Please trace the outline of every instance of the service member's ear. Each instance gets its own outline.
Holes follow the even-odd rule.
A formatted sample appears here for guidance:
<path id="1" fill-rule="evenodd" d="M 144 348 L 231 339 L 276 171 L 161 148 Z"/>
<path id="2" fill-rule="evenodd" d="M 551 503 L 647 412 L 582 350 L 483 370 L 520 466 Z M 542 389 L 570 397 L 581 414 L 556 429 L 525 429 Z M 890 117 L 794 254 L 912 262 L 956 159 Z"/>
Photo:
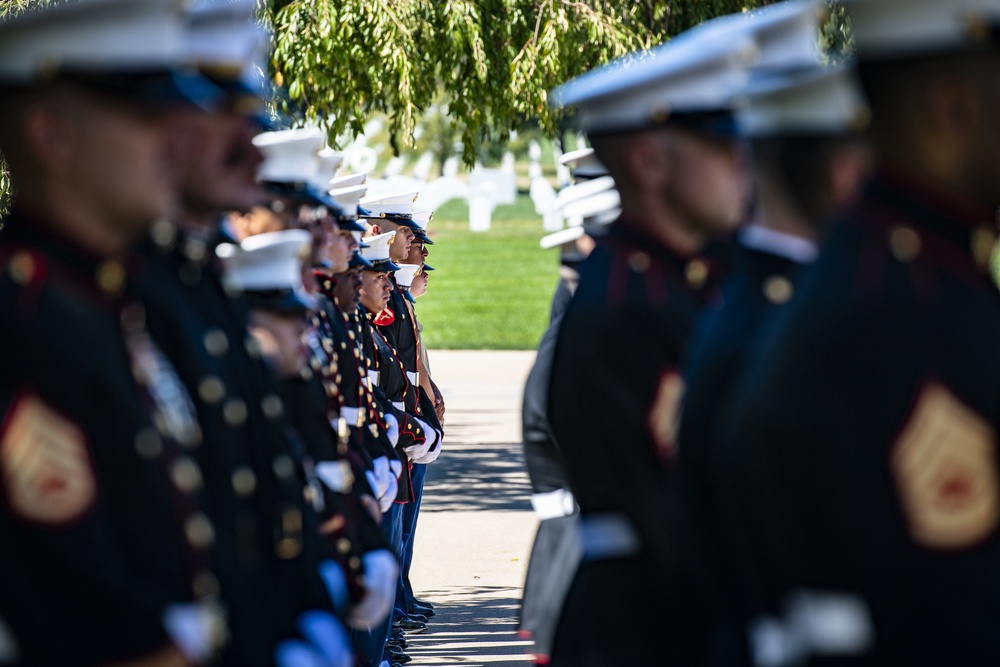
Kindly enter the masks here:
<path id="1" fill-rule="evenodd" d="M 376 236 L 384 233 L 384 229 L 383 231 L 378 224 L 370 224 L 370 236 Z"/>

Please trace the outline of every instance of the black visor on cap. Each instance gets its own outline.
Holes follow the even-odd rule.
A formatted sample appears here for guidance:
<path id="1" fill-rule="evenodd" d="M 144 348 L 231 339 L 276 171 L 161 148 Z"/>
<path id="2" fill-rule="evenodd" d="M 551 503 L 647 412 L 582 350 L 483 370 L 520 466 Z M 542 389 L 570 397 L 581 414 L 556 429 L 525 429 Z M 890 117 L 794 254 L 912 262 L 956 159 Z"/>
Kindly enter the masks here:
<path id="1" fill-rule="evenodd" d="M 298 182 L 265 181 L 263 184 L 267 190 L 273 193 L 293 200 L 301 204 L 316 207 L 324 206 L 332 217 L 337 217 L 343 214 L 342 210 L 334 200 L 309 184 Z"/>
<path id="2" fill-rule="evenodd" d="M 373 267 L 372 263 L 361 255 L 359 252 L 354 252 L 349 263 L 349 267 L 359 267 L 363 269 L 372 269 Z"/>
<path id="3" fill-rule="evenodd" d="M 399 270 L 399 266 L 390 260 L 380 260 L 374 261 L 368 260 L 371 266 L 370 267 L 361 267 L 365 270 L 380 272 L 391 272 Z"/>
<path id="4" fill-rule="evenodd" d="M 387 220 L 398 225 L 409 227 L 415 234 L 423 231 L 421 227 L 414 221 L 410 215 L 395 214 L 391 213 L 386 213 L 381 219 Z"/>
<path id="5" fill-rule="evenodd" d="M 250 307 L 254 309 L 292 313 L 310 311 L 314 305 L 312 297 L 300 289 L 279 289 L 277 290 L 245 291 L 244 294 Z"/>
<path id="6" fill-rule="evenodd" d="M 673 126 L 704 134 L 727 138 L 734 138 L 738 136 L 737 126 L 733 114 L 728 111 L 719 111 L 684 113 L 677 113 L 668 118 L 662 125 L 669 127 Z"/>
<path id="7" fill-rule="evenodd" d="M 180 104 L 192 104 L 206 111 L 214 111 L 225 105 L 228 99 L 226 92 L 208 78 L 194 70 L 185 69 L 126 72 L 108 72 L 68 69 L 59 71 L 54 80 L 72 83 L 86 88 L 100 94 L 155 108 L 159 105 Z"/>
<path id="8" fill-rule="evenodd" d="M 737 128 L 733 114 L 730 110 L 714 110 L 708 111 L 674 112 L 666 116 L 661 120 L 651 120 L 645 125 L 614 128 L 589 132 L 590 136 L 599 137 L 630 133 L 637 131 L 659 128 L 677 128 L 725 139 L 732 139 L 738 136 Z"/>
<path id="9" fill-rule="evenodd" d="M 336 224 L 340 227 L 341 230 L 362 232 L 363 233 L 368 230 L 358 222 L 356 217 L 341 215 L 335 216 L 335 217 Z"/>

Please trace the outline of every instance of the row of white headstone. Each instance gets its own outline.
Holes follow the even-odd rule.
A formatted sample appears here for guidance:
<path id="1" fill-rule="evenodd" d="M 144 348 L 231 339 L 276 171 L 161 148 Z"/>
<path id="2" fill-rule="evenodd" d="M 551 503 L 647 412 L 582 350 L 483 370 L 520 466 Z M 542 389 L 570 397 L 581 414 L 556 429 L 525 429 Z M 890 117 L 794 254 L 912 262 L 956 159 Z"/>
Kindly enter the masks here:
<path id="1" fill-rule="evenodd" d="M 345 151 L 345 166 L 350 172 L 368 172 L 368 195 L 385 194 L 392 192 L 417 191 L 419 208 L 434 210 L 451 199 L 463 199 L 469 203 L 469 227 L 471 231 L 489 231 L 492 214 L 498 205 L 509 205 L 515 202 L 518 194 L 514 154 L 506 152 L 499 168 L 487 168 L 477 163 L 466 180 L 458 177 L 460 158 L 453 155 L 445 160 L 440 177 L 428 179 L 435 160 L 432 152 L 425 152 L 418 159 L 409 176 L 402 173 L 407 163 L 406 156 L 391 157 L 379 178 L 372 177 L 382 147 L 368 146 L 366 135 L 360 135 Z M 542 216 L 544 230 L 550 232 L 562 229 L 565 223 L 562 215 L 554 207 L 557 191 L 543 174 L 541 146 L 534 140 L 529 145 L 529 194 L 538 215 Z M 553 142 L 552 150 L 555 163 L 556 179 L 560 189 L 570 183 L 570 171 L 559 159 L 562 154 L 558 142 Z"/>

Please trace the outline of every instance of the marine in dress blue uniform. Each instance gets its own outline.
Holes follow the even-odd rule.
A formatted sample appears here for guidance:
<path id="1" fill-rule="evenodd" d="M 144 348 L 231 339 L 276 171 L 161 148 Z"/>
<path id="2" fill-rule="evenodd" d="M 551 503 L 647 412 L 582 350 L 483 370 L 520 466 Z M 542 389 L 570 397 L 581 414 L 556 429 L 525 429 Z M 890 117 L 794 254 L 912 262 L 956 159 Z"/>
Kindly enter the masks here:
<path id="1" fill-rule="evenodd" d="M 857 205 L 837 219 L 791 303 L 760 332 L 751 363 L 725 412 L 725 511 L 754 527 L 745 578 L 756 594 L 750 632 L 757 664 L 994 664 L 1000 652 L 992 627 L 1000 600 L 995 585 L 998 505 L 996 356 L 990 342 L 1000 326 L 996 288 L 988 272 L 1000 195 L 992 179 L 980 180 L 973 173 L 996 173 L 995 126 L 995 106 L 993 74 L 998 57 L 992 39 L 1000 12 L 999 4 L 998 3 L 858 2 L 850 4 L 862 78 L 872 107 L 878 172 Z M 955 126 L 945 109 L 958 108 L 972 114 Z"/>
<path id="2" fill-rule="evenodd" d="M 183 104 L 211 105 L 222 95 L 219 89 L 184 67 L 190 55 L 184 48 L 185 9 L 168 2 L 83 2 L 67 7 L 35 11 L 1 24 L 0 114 L 5 118 L 0 143 L 19 197 L 0 234 L 2 341 L 7 355 L 0 385 L 0 497 L 0 530 L 3 534 L 0 662 L 11 664 L 192 664 L 214 661 L 225 655 L 230 636 L 218 567 L 240 567 L 216 547 L 231 536 L 228 527 L 213 525 L 196 452 L 204 444 L 194 405 L 159 342 L 149 332 L 144 301 L 136 289 L 132 248 L 173 199 L 161 160 L 163 115 Z M 61 158 L 52 161 L 53 133 L 62 133 Z"/>
<path id="3" fill-rule="evenodd" d="M 409 468 L 409 459 L 424 455 L 437 440 L 432 430 L 408 410 L 405 395 L 409 388 L 402 361 L 381 327 L 392 323 L 394 314 L 386 309 L 388 294 L 393 288 L 387 274 L 398 267 L 390 258 L 390 247 L 397 232 L 388 232 L 363 239 L 367 247 L 361 251 L 372 266 L 364 269 L 368 282 L 363 284 L 359 308 L 363 354 L 367 366 L 366 375 L 370 383 L 379 418 L 392 435 L 396 456 L 390 463 L 398 485 L 397 495 L 382 506 L 383 512 L 382 528 L 397 557 L 401 554 L 402 538 L 402 507 L 413 500 Z M 392 620 L 390 616 L 383 627 L 374 629 L 368 636 L 356 637 L 362 654 L 375 664 L 392 659 L 394 651 L 388 645 Z"/>
<path id="4" fill-rule="evenodd" d="M 408 412 L 426 423 L 428 429 L 435 434 L 435 442 L 425 455 L 409 460 L 408 469 L 411 491 L 411 500 L 403 510 L 402 529 L 401 563 L 408 564 L 412 558 L 413 535 L 415 531 L 426 470 L 423 466 L 432 461 L 440 454 L 443 430 L 435 411 L 433 401 L 421 387 L 417 324 L 405 294 L 400 288 L 394 271 L 390 276 L 393 287 L 386 310 L 380 316 L 386 323 L 377 327 L 395 352 L 407 381 L 404 402 Z M 390 250 L 391 259 L 398 264 L 405 263 L 415 243 L 425 244 L 430 241 L 424 229 L 432 214 L 428 211 L 419 212 L 414 210 L 417 193 L 403 192 L 392 194 L 366 197 L 360 201 L 366 210 L 373 232 L 394 231 L 396 236 Z M 408 600 L 402 573 L 394 613 L 395 627 L 411 626 L 411 630 L 425 627 L 426 618 L 409 618 L 412 600 Z"/>
<path id="5" fill-rule="evenodd" d="M 560 280 L 552 301 L 552 319 L 538 346 L 535 361 L 526 380 L 522 400 L 522 438 L 526 467 L 532 487 L 531 503 L 540 522 L 532 547 L 522 597 L 518 626 L 520 637 L 532 639 L 531 652 L 540 663 L 550 655 L 553 636 L 566 593 L 581 556 L 578 541 L 579 516 L 563 461 L 549 422 L 547 404 L 552 358 L 563 313 L 579 281 L 578 266 L 586 257 L 595 240 L 605 233 L 607 225 L 620 215 L 620 198 L 609 176 L 599 191 L 588 187 L 583 196 L 560 208 L 572 225 L 541 239 L 542 248 L 568 246 L 569 250 L 562 250 Z M 564 193 L 575 186 L 562 190 L 560 204 L 568 199 Z"/>
<path id="6" fill-rule="evenodd" d="M 302 651 L 314 652 L 310 646 L 286 644 L 281 657 L 273 656 L 278 643 L 301 635 L 299 627 L 307 618 L 320 618 L 344 637 L 332 614 L 344 577 L 320 533 L 320 516 L 317 511 L 322 492 L 302 442 L 290 422 L 287 402 L 247 328 L 249 309 L 239 290 L 227 284 L 217 251 L 227 235 L 220 225 L 224 211 L 247 209 L 266 200 L 254 174 L 262 158 L 251 142 L 259 126 L 252 114 L 253 88 L 236 78 L 225 85 L 229 102 L 213 114 L 178 119 L 196 136 L 179 180 L 182 205 L 174 223 L 158 222 L 137 257 L 137 283 L 146 301 L 149 324 L 194 400 L 204 437 L 213 444 L 200 452 L 208 493 L 213 499 L 211 516 L 221 525 L 232 526 L 236 536 L 220 542 L 242 566 L 223 570 L 223 589 L 230 591 L 231 621 L 242 641 L 230 644 L 231 661 L 241 664 L 268 664 Z M 351 661 L 350 646 L 342 640 L 340 646 L 328 646 L 323 652 Z M 207 23 L 226 33 L 239 33 L 240 25 L 216 20 Z M 253 25 L 252 3 L 242 3 L 242 25 Z M 224 2 L 216 7 L 223 18 L 238 7 Z M 199 39 L 213 39 L 211 49 L 219 49 L 218 35 L 211 31 Z M 221 70 L 215 70 L 213 81 L 224 84 Z M 235 489 L 234 499 L 223 495 Z M 239 51 L 231 59 L 240 63 Z"/>
<path id="7" fill-rule="evenodd" d="M 579 285 L 564 315 L 555 346 L 548 397 L 548 417 L 580 509 L 583 558 L 563 606 L 550 661 L 553 665 L 692 664 L 700 658 L 704 644 L 701 614 L 693 606 L 679 544 L 674 434 L 676 411 L 684 388 L 677 369 L 692 322 L 713 290 L 712 266 L 698 254 L 714 232 L 736 225 L 742 215 L 741 170 L 731 124 L 730 104 L 754 45 L 751 40 L 700 35 L 679 36 L 652 54 L 639 69 L 615 63 L 568 83 L 553 93 L 557 105 L 580 107 L 581 121 L 600 161 L 606 165 L 620 193 L 623 212 L 582 265 Z M 686 183 L 672 178 L 682 162 L 670 163 L 683 152 L 685 169 L 701 163 L 704 180 Z M 672 602 L 651 614 L 650 606 L 662 593 Z M 704 79 L 689 74 L 696 67 Z"/>
<path id="8" fill-rule="evenodd" d="M 732 267 L 721 287 L 721 302 L 703 312 L 695 328 L 682 366 L 687 385 L 678 437 L 686 519 L 711 600 L 715 625 L 712 655 L 713 664 L 746 664 L 749 659 L 737 592 L 730 589 L 736 577 L 726 572 L 740 569 L 741 547 L 721 536 L 744 526 L 723 526 L 726 518 L 717 514 L 712 474 L 714 458 L 710 436 L 724 398 L 745 361 L 747 343 L 766 314 L 787 304 L 793 296 L 799 268 L 813 261 L 817 254 L 817 238 L 830 215 L 857 195 L 870 160 L 860 132 L 867 128 L 870 113 L 851 70 L 817 66 L 766 72 L 751 77 L 747 101 L 736 116 L 741 134 L 749 140 L 755 164 L 756 208 L 750 222 L 737 233 L 732 253 Z M 818 35 L 818 26 L 808 28 Z"/>

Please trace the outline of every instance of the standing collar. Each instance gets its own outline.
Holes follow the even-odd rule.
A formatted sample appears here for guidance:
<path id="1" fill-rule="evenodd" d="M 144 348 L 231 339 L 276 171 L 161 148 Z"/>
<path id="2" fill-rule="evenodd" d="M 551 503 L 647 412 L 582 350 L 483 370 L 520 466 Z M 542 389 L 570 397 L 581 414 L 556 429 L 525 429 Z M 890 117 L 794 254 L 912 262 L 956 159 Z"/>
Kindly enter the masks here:
<path id="1" fill-rule="evenodd" d="M 930 260 L 981 275 L 988 275 L 990 260 L 997 236 L 996 213 L 971 204 L 945 192 L 934 186 L 909 177 L 883 170 L 868 185 L 860 207 L 862 224 L 878 228 L 884 226 L 891 251 L 903 261 L 911 261 L 922 254 Z"/>

